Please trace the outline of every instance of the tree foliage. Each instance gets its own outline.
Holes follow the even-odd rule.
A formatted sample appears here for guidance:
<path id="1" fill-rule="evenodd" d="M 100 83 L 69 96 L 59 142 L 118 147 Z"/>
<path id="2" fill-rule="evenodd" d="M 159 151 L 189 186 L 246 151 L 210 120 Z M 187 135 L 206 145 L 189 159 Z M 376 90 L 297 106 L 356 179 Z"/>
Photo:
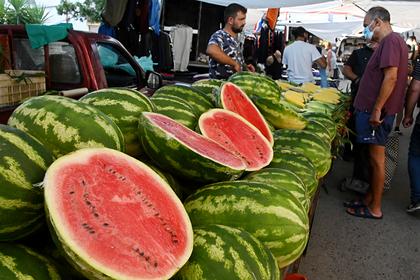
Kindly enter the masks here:
<path id="1" fill-rule="evenodd" d="M 66 16 L 67 23 L 71 18 L 82 21 L 86 20 L 89 22 L 101 22 L 101 12 L 103 9 L 106 0 L 86 0 L 82 2 L 74 2 L 67 0 L 61 0 L 60 4 L 57 7 L 57 14 Z"/>
<path id="2" fill-rule="evenodd" d="M 10 0 L 6 1 L 4 0 L 0 0 L 0 23 L 7 24 L 42 24 L 46 22 L 49 18 L 49 14 L 46 10 L 45 7 L 32 4 L 27 0 Z"/>

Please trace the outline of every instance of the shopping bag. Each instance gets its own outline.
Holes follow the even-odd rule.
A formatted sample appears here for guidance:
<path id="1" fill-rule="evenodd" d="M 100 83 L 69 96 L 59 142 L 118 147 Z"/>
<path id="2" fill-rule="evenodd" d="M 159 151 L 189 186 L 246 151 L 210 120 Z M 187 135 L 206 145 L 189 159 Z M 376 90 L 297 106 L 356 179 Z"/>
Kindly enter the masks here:
<path id="1" fill-rule="evenodd" d="M 385 177 L 384 190 L 389 190 L 391 187 L 391 182 L 396 169 L 398 165 L 399 143 L 399 137 L 398 133 L 394 132 L 392 132 L 389 136 L 385 146 Z"/>

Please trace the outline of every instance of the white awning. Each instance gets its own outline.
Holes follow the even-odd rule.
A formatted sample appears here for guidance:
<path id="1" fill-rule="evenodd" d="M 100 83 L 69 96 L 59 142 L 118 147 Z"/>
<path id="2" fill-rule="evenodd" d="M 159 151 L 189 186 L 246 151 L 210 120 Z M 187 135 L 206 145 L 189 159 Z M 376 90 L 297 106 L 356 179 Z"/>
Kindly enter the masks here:
<path id="1" fill-rule="evenodd" d="M 314 4 L 330 2 L 332 0 L 257 0 L 232 0 L 228 1 L 224 0 L 196 0 L 199 1 L 223 6 L 227 6 L 232 3 L 236 3 L 241 5 L 247 8 L 274 8 L 289 7 L 309 5 Z"/>

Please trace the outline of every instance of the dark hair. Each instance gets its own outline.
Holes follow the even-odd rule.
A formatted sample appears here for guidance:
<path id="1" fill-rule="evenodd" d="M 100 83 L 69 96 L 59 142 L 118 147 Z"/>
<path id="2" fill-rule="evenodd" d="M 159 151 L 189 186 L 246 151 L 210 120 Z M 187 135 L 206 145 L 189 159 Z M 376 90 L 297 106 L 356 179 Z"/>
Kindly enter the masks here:
<path id="1" fill-rule="evenodd" d="M 389 11 L 384 8 L 379 6 L 375 6 L 375 7 L 370 8 L 366 14 L 368 16 L 373 20 L 377 19 L 378 18 L 385 22 L 390 22 L 390 15 Z"/>
<path id="2" fill-rule="evenodd" d="M 247 9 L 241 5 L 234 3 L 227 6 L 224 11 L 224 21 L 226 24 L 230 16 L 231 17 L 235 18 L 236 17 L 238 12 L 241 12 L 245 14 L 247 13 Z"/>
<path id="3" fill-rule="evenodd" d="M 308 33 L 304 28 L 300 26 L 300 27 L 295 28 L 292 32 L 292 33 L 295 37 L 295 38 L 299 37 L 303 37 L 305 33 Z"/>

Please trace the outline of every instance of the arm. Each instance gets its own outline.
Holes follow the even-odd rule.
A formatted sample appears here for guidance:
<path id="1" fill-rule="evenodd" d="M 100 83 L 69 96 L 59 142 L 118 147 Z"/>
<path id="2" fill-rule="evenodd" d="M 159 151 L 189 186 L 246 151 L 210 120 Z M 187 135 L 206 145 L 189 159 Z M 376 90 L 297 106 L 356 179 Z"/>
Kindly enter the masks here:
<path id="1" fill-rule="evenodd" d="M 382 109 L 384 105 L 392 93 L 397 81 L 398 67 L 389 67 L 383 68 L 384 74 L 384 78 L 381 87 L 379 95 L 377 98 L 369 121 L 371 125 L 376 126 L 380 125 L 382 121 L 380 118 Z"/>
<path id="2" fill-rule="evenodd" d="M 221 64 L 231 65 L 235 72 L 239 72 L 241 69 L 241 65 L 233 59 L 224 53 L 220 47 L 218 45 L 214 44 L 209 44 L 207 48 L 206 53 L 212 58 Z"/>
<path id="3" fill-rule="evenodd" d="M 332 51 L 330 49 L 327 54 L 327 59 L 328 69 L 330 70 L 332 69 L 331 64 Z"/>
<path id="4" fill-rule="evenodd" d="M 418 99 L 420 95 L 420 81 L 415 79 L 412 79 L 409 88 L 407 92 L 405 107 L 404 117 L 403 122 L 403 126 L 407 128 L 408 127 L 412 125 L 414 120 L 413 113 Z"/>
<path id="5" fill-rule="evenodd" d="M 343 70 L 343 74 L 344 76 L 352 81 L 356 81 L 359 77 L 354 73 L 352 67 L 348 65 L 344 65 Z"/>

